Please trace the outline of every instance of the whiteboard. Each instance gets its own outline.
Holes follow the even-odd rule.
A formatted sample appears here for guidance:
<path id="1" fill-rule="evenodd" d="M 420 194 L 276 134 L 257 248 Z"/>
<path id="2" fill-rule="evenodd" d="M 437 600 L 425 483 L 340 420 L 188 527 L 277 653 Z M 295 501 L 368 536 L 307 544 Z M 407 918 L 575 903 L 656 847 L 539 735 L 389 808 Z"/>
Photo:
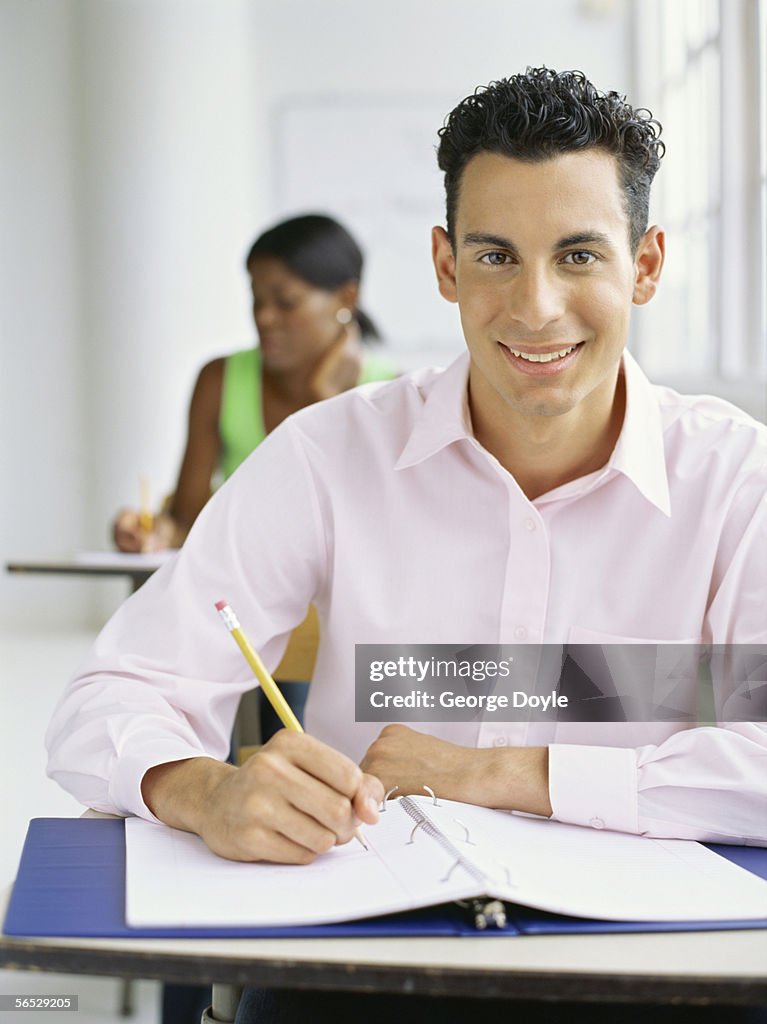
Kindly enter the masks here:
<path id="1" fill-rule="evenodd" d="M 373 318 L 394 350 L 402 353 L 404 362 L 448 363 L 463 347 L 457 308 L 440 297 L 431 261 L 431 226 L 445 223 L 443 178 L 436 161 L 437 132 L 453 103 L 449 98 L 419 97 L 390 98 L 334 96 L 284 100 L 275 111 L 275 142 L 273 149 L 273 202 L 280 217 L 309 211 L 333 214 L 355 235 L 366 255 L 361 304 Z"/>

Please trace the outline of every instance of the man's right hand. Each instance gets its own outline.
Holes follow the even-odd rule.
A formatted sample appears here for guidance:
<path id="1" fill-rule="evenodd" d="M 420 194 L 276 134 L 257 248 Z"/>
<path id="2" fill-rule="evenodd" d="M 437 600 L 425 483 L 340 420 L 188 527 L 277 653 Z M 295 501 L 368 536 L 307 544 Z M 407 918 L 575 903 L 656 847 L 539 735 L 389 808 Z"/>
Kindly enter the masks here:
<path id="1" fill-rule="evenodd" d="M 159 819 L 172 826 L 199 834 L 214 853 L 233 860 L 305 864 L 315 860 L 316 856 L 350 840 L 360 823 L 374 824 L 378 819 L 378 808 L 383 799 L 383 786 L 376 777 L 364 774 L 351 759 L 307 735 L 282 729 L 239 768 L 207 758 L 194 758 L 153 767 L 143 776 L 142 793 L 147 806 Z"/>

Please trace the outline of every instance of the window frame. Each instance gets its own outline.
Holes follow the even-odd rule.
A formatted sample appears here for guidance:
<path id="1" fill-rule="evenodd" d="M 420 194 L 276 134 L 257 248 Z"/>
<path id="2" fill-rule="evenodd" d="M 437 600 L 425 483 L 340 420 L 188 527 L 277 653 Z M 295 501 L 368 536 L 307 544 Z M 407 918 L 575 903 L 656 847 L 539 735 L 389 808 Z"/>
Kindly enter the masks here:
<path id="1" fill-rule="evenodd" d="M 767 333 L 764 286 L 767 275 L 767 237 L 765 189 L 765 27 L 767 0 L 633 0 L 634 96 L 652 110 L 662 124 L 671 117 L 672 104 L 689 85 L 690 75 L 705 86 L 704 61 L 717 61 L 716 92 L 701 108 L 711 117 L 700 131 L 686 113 L 681 138 L 679 117 L 663 135 L 671 152 L 680 145 L 694 146 L 699 165 L 702 145 L 713 159 L 704 167 L 702 178 L 708 177 L 708 205 L 705 211 L 692 208 L 701 186 L 691 180 L 682 215 L 676 219 L 669 207 L 669 194 L 678 181 L 679 164 L 670 175 L 662 165 L 653 187 L 650 218 L 668 229 L 669 261 L 665 269 L 667 294 L 661 280 L 656 311 L 638 313 L 632 334 L 632 349 L 651 377 L 686 391 L 708 391 L 729 399 L 760 418 L 767 417 Z M 696 313 L 705 326 L 705 350 L 691 333 Z M 695 253 L 696 232 L 706 238 L 706 253 Z M 670 340 L 665 334 L 675 335 L 675 314 L 684 334 Z M 694 272 L 695 262 L 707 268 L 703 278 Z M 673 343 L 678 356 L 662 348 Z M 669 24 L 679 37 L 669 39 Z M 692 357 L 685 368 L 685 352 Z"/>

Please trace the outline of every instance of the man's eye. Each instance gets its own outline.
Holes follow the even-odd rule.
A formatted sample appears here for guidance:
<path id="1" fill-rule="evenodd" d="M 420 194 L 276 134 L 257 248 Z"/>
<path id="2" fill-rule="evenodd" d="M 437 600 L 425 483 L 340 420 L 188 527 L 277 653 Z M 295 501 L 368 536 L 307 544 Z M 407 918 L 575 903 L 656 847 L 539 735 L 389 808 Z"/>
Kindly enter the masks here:
<path id="1" fill-rule="evenodd" d="M 564 258 L 563 262 L 570 263 L 577 266 L 585 266 L 595 262 L 597 258 L 594 253 L 587 251 L 575 251 L 567 254 Z"/>
<path id="2" fill-rule="evenodd" d="M 484 254 L 480 257 L 480 261 L 493 266 L 502 266 L 509 262 L 509 255 L 499 251 L 493 251 Z"/>

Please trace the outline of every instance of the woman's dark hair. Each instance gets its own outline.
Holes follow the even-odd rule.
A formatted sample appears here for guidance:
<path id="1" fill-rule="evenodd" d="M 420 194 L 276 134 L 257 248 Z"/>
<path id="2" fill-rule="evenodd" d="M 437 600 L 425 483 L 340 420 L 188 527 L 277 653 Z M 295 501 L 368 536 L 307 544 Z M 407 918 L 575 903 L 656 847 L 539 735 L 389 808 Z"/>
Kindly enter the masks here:
<path id="1" fill-rule="evenodd" d="M 480 152 L 491 152 L 531 162 L 540 161 L 568 152 L 592 148 L 602 148 L 617 158 L 629 224 L 631 250 L 635 251 L 647 227 L 650 187 L 666 147 L 660 140 L 661 126 L 647 110 L 633 108 L 617 92 L 601 93 L 578 71 L 557 72 L 544 68 L 527 68 L 525 73 L 491 83 L 465 98 L 451 113 L 439 133 L 438 162 L 445 175 L 448 235 L 455 247 L 455 218 L 462 174 L 469 160 Z"/>
<path id="2" fill-rule="evenodd" d="M 359 246 L 346 229 L 331 217 L 318 214 L 308 214 L 285 220 L 260 235 L 253 244 L 246 259 L 246 267 L 250 268 L 252 261 L 259 256 L 273 257 L 284 263 L 292 272 L 312 286 L 331 291 L 350 281 L 360 282 L 364 258 Z M 379 333 L 371 319 L 360 308 L 352 311 L 364 340 L 379 339 Z"/>

